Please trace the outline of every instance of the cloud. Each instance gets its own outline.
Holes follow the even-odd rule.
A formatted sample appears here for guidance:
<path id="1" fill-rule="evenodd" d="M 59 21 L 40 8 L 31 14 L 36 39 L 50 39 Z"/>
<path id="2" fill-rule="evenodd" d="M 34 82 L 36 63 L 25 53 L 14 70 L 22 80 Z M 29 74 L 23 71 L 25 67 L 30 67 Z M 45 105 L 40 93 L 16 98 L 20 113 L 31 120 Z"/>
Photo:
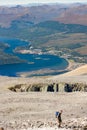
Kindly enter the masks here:
<path id="1" fill-rule="evenodd" d="M 36 3 L 53 3 L 58 2 L 63 3 L 67 3 L 80 2 L 87 2 L 87 0 L 70 0 L 72 1 L 68 0 L 60 0 L 62 1 L 58 0 L 13 0 L 15 1 L 11 0 L 0 0 L 0 5 L 10 5 L 19 4 L 23 4 Z"/>

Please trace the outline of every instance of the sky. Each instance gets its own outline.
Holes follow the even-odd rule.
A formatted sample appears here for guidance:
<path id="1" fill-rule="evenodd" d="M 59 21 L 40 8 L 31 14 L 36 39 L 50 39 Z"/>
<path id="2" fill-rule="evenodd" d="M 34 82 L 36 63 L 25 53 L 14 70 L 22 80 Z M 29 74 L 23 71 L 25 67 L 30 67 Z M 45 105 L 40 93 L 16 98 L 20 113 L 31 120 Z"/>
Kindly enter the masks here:
<path id="1" fill-rule="evenodd" d="M 83 3 L 86 2 L 87 4 L 87 0 L 0 0 L 0 5 L 18 5 L 23 4 L 27 4 L 31 3 L 29 4 L 34 3 L 58 3 L 56 2 L 63 3 L 74 3 L 75 1 L 75 3 L 79 2 Z"/>

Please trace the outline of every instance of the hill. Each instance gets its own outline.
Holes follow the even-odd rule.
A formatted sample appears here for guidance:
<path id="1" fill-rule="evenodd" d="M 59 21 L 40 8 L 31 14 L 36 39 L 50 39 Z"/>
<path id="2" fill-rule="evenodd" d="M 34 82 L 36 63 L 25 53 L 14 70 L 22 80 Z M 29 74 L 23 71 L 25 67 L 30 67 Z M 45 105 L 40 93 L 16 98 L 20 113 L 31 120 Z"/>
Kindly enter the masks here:
<path id="1" fill-rule="evenodd" d="M 54 76 L 47 79 L 51 80 L 55 82 L 59 82 L 57 81 L 62 82 L 64 82 L 69 83 L 67 82 L 71 83 L 69 82 L 73 83 L 77 82 L 75 83 L 82 83 L 87 84 L 87 79 L 86 81 L 87 77 L 87 64 L 86 64 L 84 65 L 83 65 L 73 70 L 63 74 L 55 76 Z M 81 86 L 82 86 L 82 85 L 81 84 Z"/>
<path id="2" fill-rule="evenodd" d="M 62 15 L 55 20 L 62 22 L 63 23 L 71 24 L 74 24 L 87 25 L 87 21 L 86 23 L 87 19 L 87 5 L 82 5 L 78 6 L 72 7 L 68 9 L 64 12 L 61 14 Z"/>
<path id="3" fill-rule="evenodd" d="M 78 24 L 87 25 L 87 5 L 85 4 L 81 4 L 77 3 L 79 4 L 55 4 L 47 5 L 47 4 L 35 6 L 20 6 L 20 5 L 13 7 L 7 7 L 1 6 L 0 9 L 0 25 L 3 27 L 9 27 L 14 20 L 18 20 L 23 21 L 37 23 L 42 22 L 50 20 L 52 20 L 56 21 L 56 20 L 64 23 L 73 24 Z"/>
<path id="4" fill-rule="evenodd" d="M 4 127 L 4 129 L 14 130 L 27 129 L 32 129 L 30 130 L 39 129 L 53 129 L 58 129 L 57 126 L 58 125 L 54 115 L 56 110 L 63 110 L 63 122 L 62 124 L 63 130 L 68 129 L 76 129 L 83 130 L 81 129 L 87 130 L 87 93 L 86 95 L 87 89 L 87 50 L 86 52 L 87 44 L 87 22 L 86 17 L 87 13 L 86 9 L 87 7 L 81 4 L 70 5 L 47 5 L 28 7 L 17 6 L 15 7 L 0 7 L 0 37 L 7 37 L 12 38 L 12 37 L 24 40 L 31 43 L 31 44 L 34 49 L 39 48 L 46 54 L 50 54 L 60 56 L 71 61 L 81 62 L 86 64 L 76 69 L 73 68 L 73 71 L 60 75 L 54 76 L 23 78 L 25 77 L 14 77 L 0 76 L 0 125 Z M 8 54 L 3 50 L 9 47 L 7 43 L 0 43 L 0 62 L 3 61 L 3 64 L 14 63 L 25 62 L 20 59 L 14 55 Z M 70 19 L 72 15 L 72 21 Z M 73 20 L 73 18 L 78 18 L 76 19 Z M 20 46 L 18 49 L 22 48 Z M 72 14 L 70 17 L 70 13 Z"/>
<path id="5" fill-rule="evenodd" d="M 51 4 L 53 5 L 48 5 L 34 6 L 30 7 L 28 6 L 4 7 L 0 7 L 0 12 L 1 20 L 0 25 L 1 23 L 0 32 L 0 36 L 3 37 L 16 38 L 21 39 L 28 42 L 31 42 L 33 48 L 36 49 L 40 49 L 43 53 L 48 54 L 46 53 L 50 54 L 60 56 L 66 59 L 70 60 L 74 60 L 75 62 L 86 63 L 87 63 L 87 50 L 86 52 L 87 44 L 87 26 L 86 24 L 82 24 L 82 26 L 78 21 L 79 20 L 77 16 L 82 17 L 83 21 L 84 21 L 85 16 L 83 19 L 83 16 L 87 14 L 86 7 L 87 9 L 87 5 L 85 4 L 71 4 L 67 5 L 61 4 Z M 0 60 L 3 60 L 3 64 L 7 60 L 11 61 L 10 59 L 14 58 L 13 64 L 17 58 L 17 64 L 22 59 L 18 59 L 18 57 L 12 57 L 4 53 L 3 54 L 4 50 L 2 50 Z M 75 22 L 77 20 L 77 22 L 73 23 L 69 23 L 69 21 L 68 16 L 70 19 L 71 15 Z M 60 19 L 64 17 L 66 17 L 68 22 L 64 23 Z M 77 19 L 75 19 L 74 18 L 75 14 Z M 87 21 L 86 19 L 85 22 Z"/>
<path id="6" fill-rule="evenodd" d="M 76 69 L 67 73 L 62 75 L 63 76 L 74 76 L 87 75 L 87 64 L 85 65 L 84 65 L 80 67 L 79 67 Z"/>
<path id="7" fill-rule="evenodd" d="M 86 48 L 84 52 L 84 50 L 87 46 L 86 47 L 87 41 L 87 35 L 86 37 L 87 31 L 87 26 L 83 25 L 75 24 L 66 24 L 55 21 L 46 21 L 35 24 L 31 22 L 22 21 L 18 20 L 19 21 L 14 21 L 12 22 L 10 27 L 8 28 L 0 28 L 0 36 L 8 37 L 12 38 L 12 37 L 25 40 L 26 42 L 26 39 L 29 43 L 31 41 L 33 47 L 38 49 L 42 49 L 42 50 L 47 53 L 54 52 L 51 54 L 57 54 L 55 55 L 61 56 L 65 58 L 72 59 L 77 62 L 86 63 L 87 63 L 87 57 Z M 9 32 L 11 33 L 8 33 Z"/>
<path id="8" fill-rule="evenodd" d="M 35 6 L 23 6 L 19 5 L 14 7 L 10 7 L 0 6 L 0 26 L 1 24 L 0 31 L 0 36 L 12 37 L 21 39 L 26 40 L 29 42 L 31 41 L 33 47 L 38 48 L 45 50 L 45 52 L 49 52 L 53 51 L 54 54 L 61 56 L 65 58 L 72 59 L 77 62 L 87 63 L 87 50 L 86 52 L 87 44 L 87 35 L 86 37 L 87 31 L 87 18 L 86 20 L 87 12 L 87 4 L 83 4 L 78 3 L 74 4 L 55 4 L 47 5 L 47 4 Z"/>

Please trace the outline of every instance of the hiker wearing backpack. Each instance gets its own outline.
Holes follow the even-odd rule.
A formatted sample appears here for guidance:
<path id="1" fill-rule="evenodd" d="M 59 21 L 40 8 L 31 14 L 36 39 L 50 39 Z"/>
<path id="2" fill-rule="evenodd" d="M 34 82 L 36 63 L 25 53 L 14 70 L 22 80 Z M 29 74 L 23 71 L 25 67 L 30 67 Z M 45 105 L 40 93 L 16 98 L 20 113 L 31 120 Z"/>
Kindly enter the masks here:
<path id="1" fill-rule="evenodd" d="M 61 110 L 60 112 L 56 112 L 56 116 L 58 123 L 58 127 L 61 127 L 62 119 L 61 120 L 61 115 L 63 111 Z"/>

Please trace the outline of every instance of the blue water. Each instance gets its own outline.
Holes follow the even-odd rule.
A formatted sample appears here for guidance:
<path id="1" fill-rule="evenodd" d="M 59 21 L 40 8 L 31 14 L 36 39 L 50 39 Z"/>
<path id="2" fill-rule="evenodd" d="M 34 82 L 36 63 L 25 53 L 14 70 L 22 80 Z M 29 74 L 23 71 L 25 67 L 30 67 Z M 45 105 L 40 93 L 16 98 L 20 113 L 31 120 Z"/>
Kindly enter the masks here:
<path id="1" fill-rule="evenodd" d="M 62 69 L 62 70 L 66 68 L 68 64 L 68 62 L 64 59 L 57 56 L 45 54 L 46 55 L 42 54 L 44 55 L 30 54 L 22 54 L 14 53 L 13 51 L 16 47 L 21 46 L 28 46 L 26 45 L 30 43 L 16 39 L 12 39 L 1 37 L 0 38 L 0 42 L 7 43 L 11 46 L 9 48 L 5 50 L 5 53 L 12 54 L 18 56 L 18 57 L 27 61 L 26 63 L 10 64 L 0 65 L 0 75 L 9 76 L 17 76 L 16 74 L 20 72 L 28 72 L 37 70 L 42 69 L 50 68 L 54 69 L 56 68 L 58 70 Z M 32 64 L 29 63 L 32 62 Z"/>

